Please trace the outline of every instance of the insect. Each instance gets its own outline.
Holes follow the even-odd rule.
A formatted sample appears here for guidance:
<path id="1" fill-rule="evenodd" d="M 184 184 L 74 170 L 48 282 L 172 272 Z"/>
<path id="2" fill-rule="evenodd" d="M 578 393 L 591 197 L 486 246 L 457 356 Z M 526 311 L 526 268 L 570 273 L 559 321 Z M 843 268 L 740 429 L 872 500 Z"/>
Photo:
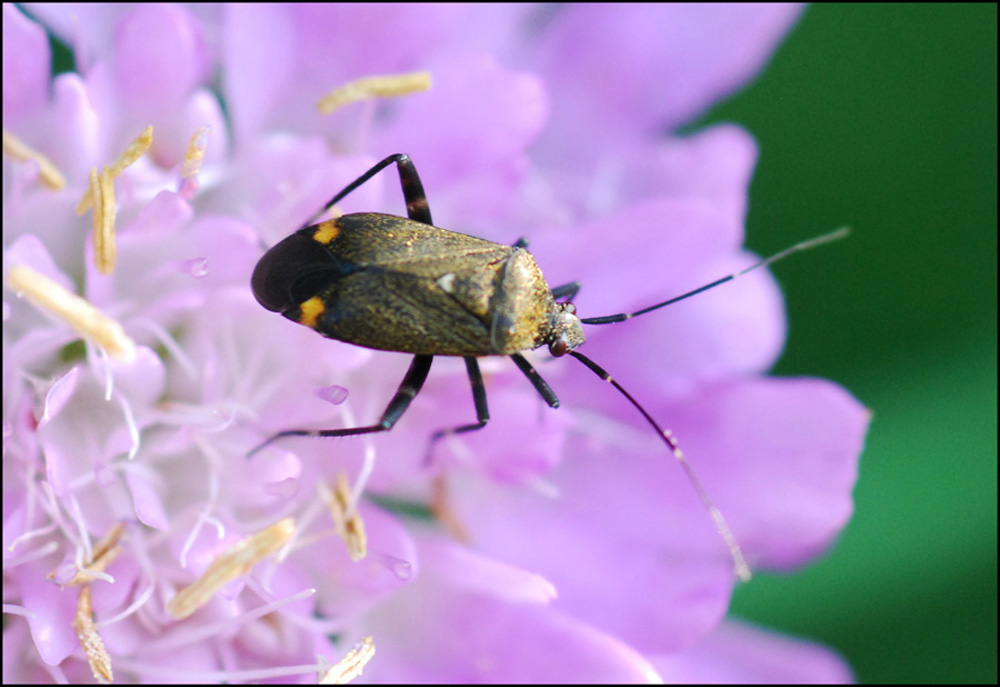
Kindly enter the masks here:
<path id="1" fill-rule="evenodd" d="M 737 273 L 639 311 L 592 318 L 579 318 L 571 301 L 580 289 L 577 281 L 550 289 L 523 238 L 508 246 L 435 227 L 420 178 L 409 155 L 396 154 L 383 159 L 336 195 L 300 229 L 271 248 L 257 263 L 250 283 L 259 304 L 327 337 L 370 348 L 414 354 L 413 361 L 377 424 L 361 427 L 323 430 L 295 429 L 279 432 L 251 451 L 250 456 L 279 438 L 291 436 L 338 437 L 389 431 L 399 420 L 426 381 L 434 355 L 463 357 L 472 391 L 476 422 L 434 432 L 430 445 L 448 435 L 482 429 L 491 418 L 477 356 L 508 355 L 551 408 L 560 405 L 556 395 L 521 352 L 545 346 L 553 356 L 571 355 L 617 389 L 644 416 L 678 460 L 723 536 L 741 578 L 750 573 L 724 519 L 707 495 L 675 441 L 642 406 L 599 365 L 575 349 L 586 341 L 582 326 L 622 322 L 700 293 L 786 256 L 845 235 L 844 229 L 800 243 Z M 312 224 L 334 205 L 392 163 L 396 163 L 409 218 L 379 213 L 355 213 Z"/>

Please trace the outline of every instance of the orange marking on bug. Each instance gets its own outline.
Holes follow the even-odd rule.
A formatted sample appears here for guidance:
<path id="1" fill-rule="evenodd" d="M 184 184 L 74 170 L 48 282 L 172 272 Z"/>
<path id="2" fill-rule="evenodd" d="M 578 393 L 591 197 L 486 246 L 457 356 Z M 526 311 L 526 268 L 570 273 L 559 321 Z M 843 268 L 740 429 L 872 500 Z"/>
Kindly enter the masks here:
<path id="1" fill-rule="evenodd" d="M 321 298 L 317 297 L 313 297 L 304 302 L 300 306 L 301 313 L 298 322 L 303 325 L 311 328 L 315 328 L 317 320 L 324 313 L 325 306 Z"/>
<path id="2" fill-rule="evenodd" d="M 314 240 L 324 245 L 328 245 L 334 241 L 340 233 L 340 229 L 334 220 L 321 223 L 317 228 L 313 235 Z"/>

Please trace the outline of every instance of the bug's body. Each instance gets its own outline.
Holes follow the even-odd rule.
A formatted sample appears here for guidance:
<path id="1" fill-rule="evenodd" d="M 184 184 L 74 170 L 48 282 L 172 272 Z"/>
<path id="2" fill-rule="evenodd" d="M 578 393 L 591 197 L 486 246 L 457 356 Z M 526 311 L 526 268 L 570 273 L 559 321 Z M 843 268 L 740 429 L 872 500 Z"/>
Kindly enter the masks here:
<path id="1" fill-rule="evenodd" d="M 376 213 L 355 213 L 303 228 L 273 247 L 259 263 L 251 281 L 258 300 L 265 307 L 331 338 L 370 348 L 429 355 L 461 356 L 508 355 L 542 346 L 563 336 L 571 349 L 584 342 L 582 328 L 570 305 L 556 302 L 534 258 L 522 245 L 506 246 L 401 217 Z"/>
<path id="2" fill-rule="evenodd" d="M 390 164 L 396 163 L 409 219 L 380 213 L 356 213 L 305 226 L 270 249 L 257 264 L 252 277 L 253 293 L 262 306 L 333 339 L 366 347 L 414 354 L 414 360 L 377 424 L 361 427 L 319 430 L 296 429 L 279 432 L 250 452 L 254 454 L 275 440 L 287 436 L 343 437 L 391 430 L 423 386 L 435 355 L 460 356 L 465 360 L 478 421 L 433 433 L 430 445 L 447 435 L 483 429 L 490 418 L 477 356 L 509 355 L 551 408 L 560 405 L 557 396 L 520 352 L 546 345 L 553 356 L 572 355 L 622 393 L 648 421 L 681 464 L 724 538 L 740 576 L 747 580 L 749 571 L 727 525 L 700 485 L 673 437 L 601 367 L 575 349 L 585 341 L 581 324 L 611 324 L 642 315 L 711 288 L 798 251 L 844 236 L 846 229 L 799 244 L 743 270 L 689 292 L 635 312 L 580 319 L 569 301 L 580 289 L 576 282 L 550 289 L 523 239 L 510 247 L 435 227 L 417 171 L 408 155 L 396 154 L 383 159 L 324 205 L 320 215 Z"/>

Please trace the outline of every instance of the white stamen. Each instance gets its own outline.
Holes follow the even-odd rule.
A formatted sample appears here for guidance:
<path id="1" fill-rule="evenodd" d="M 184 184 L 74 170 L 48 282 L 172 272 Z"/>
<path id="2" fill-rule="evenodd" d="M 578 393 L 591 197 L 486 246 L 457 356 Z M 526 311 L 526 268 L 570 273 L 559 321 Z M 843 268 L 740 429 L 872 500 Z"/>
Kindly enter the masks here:
<path id="1" fill-rule="evenodd" d="M 125 530 L 124 523 L 118 522 L 93 548 L 89 562 L 80 566 L 72 579 L 63 586 L 74 586 L 87 583 L 96 578 L 103 577 L 102 573 L 106 568 L 117 556 L 121 550 L 119 542 Z M 48 579 L 53 579 L 55 574 L 49 572 Z"/>

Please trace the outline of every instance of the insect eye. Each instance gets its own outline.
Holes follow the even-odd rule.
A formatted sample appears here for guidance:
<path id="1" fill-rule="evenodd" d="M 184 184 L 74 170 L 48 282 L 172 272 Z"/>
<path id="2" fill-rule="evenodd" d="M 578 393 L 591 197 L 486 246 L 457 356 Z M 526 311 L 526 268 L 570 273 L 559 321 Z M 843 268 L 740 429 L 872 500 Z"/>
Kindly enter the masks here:
<path id="1" fill-rule="evenodd" d="M 549 346 L 550 354 L 554 357 L 560 357 L 566 354 L 568 348 L 568 344 L 564 338 L 560 337 L 552 341 Z"/>

